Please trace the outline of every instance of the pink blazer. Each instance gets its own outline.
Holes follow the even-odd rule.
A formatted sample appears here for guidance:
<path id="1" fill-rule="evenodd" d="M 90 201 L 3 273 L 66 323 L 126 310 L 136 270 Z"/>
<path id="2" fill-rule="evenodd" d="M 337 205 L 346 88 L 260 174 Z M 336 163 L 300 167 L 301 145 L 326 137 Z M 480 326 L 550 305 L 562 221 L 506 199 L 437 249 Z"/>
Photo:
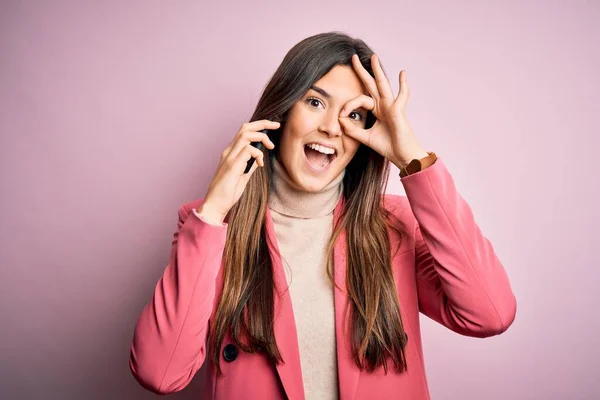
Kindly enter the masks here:
<path id="1" fill-rule="evenodd" d="M 487 337 L 503 333 L 515 319 L 516 303 L 507 275 L 490 242 L 482 234 L 467 203 L 456 190 L 453 178 L 439 158 L 432 166 L 401 179 L 407 196 L 385 195 L 385 206 L 406 223 L 410 233 L 393 259 L 393 271 L 398 291 L 400 310 L 408 337 L 406 358 L 409 371 L 397 375 L 391 368 L 385 376 L 382 369 L 371 373 L 360 371 L 353 362 L 344 317 L 348 301 L 345 291 L 346 257 L 345 233 L 336 242 L 334 252 L 334 278 L 340 289 L 334 288 L 339 395 L 341 400 L 383 399 L 394 398 L 417 400 L 430 398 L 424 364 L 419 319 L 420 312 L 459 334 L 476 337 Z M 153 297 L 143 310 L 137 322 L 131 346 L 129 366 L 134 376 L 143 387 L 160 394 L 175 392 L 184 388 L 203 364 L 207 354 L 205 345 L 222 287 L 222 251 L 225 245 L 227 224 L 220 226 L 210 225 L 192 214 L 191 210 L 201 205 L 202 199 L 182 205 L 179 209 L 179 222 L 173 239 L 170 261 L 156 287 Z M 201 399 L 304 399 L 304 394 L 297 336 L 292 306 L 281 261 L 270 247 L 276 289 L 283 297 L 275 296 L 275 336 L 285 363 L 275 367 L 262 353 L 248 354 L 238 350 L 228 334 L 220 350 L 223 375 L 218 377 L 211 361 L 203 370 Z M 276 247 L 276 242 L 271 214 L 268 209 L 265 220 L 267 233 Z M 343 195 L 334 211 L 334 219 L 338 219 L 345 203 Z M 395 233 L 390 230 L 393 244 L 398 242 Z"/>

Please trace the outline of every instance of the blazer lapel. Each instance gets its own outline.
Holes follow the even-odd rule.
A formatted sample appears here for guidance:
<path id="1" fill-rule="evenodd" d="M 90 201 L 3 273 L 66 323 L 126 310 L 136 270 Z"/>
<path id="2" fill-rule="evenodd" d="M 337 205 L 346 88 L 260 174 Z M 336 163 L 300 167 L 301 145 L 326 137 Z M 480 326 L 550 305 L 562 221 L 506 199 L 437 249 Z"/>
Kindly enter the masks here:
<path id="1" fill-rule="evenodd" d="M 347 250 L 346 245 L 346 230 L 344 229 L 338 237 L 334 246 L 334 280 L 336 284 L 334 290 L 335 318 L 336 340 L 338 368 L 338 380 L 340 400 L 353 400 L 355 395 L 361 370 L 355 365 L 352 355 L 352 349 L 350 340 L 351 336 L 350 331 L 351 327 L 349 315 L 350 309 L 350 302 L 347 294 L 346 283 Z M 341 216 L 345 203 L 343 194 L 334 211 L 334 221 L 337 223 Z"/>
<path id="2" fill-rule="evenodd" d="M 288 399 L 293 400 L 304 400 L 305 396 L 304 392 L 296 325 L 291 300 L 281 259 L 275 233 L 271 214 L 269 208 L 266 209 L 265 224 L 267 236 L 267 241 L 273 264 L 273 272 L 275 291 L 276 291 L 274 303 L 274 332 L 277 344 L 284 362 L 276 366 L 278 373 Z"/>

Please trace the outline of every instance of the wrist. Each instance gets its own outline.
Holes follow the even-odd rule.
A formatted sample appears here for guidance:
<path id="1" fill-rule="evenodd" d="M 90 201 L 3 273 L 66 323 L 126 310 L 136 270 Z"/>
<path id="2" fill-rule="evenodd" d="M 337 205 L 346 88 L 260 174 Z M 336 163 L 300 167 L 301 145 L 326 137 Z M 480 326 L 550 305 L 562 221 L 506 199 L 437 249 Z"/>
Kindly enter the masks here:
<path id="1" fill-rule="evenodd" d="M 400 155 L 395 156 L 390 160 L 397 168 L 401 170 L 407 166 L 412 160 L 416 159 L 420 160 L 421 159 L 429 156 L 429 153 L 423 149 L 419 149 L 411 150 L 404 152 Z"/>
<path id="2" fill-rule="evenodd" d="M 196 209 L 197 214 L 203 219 L 207 222 L 211 224 L 219 224 L 219 225 L 223 223 L 225 218 L 225 214 L 217 211 L 208 203 L 203 203 L 200 207 Z"/>

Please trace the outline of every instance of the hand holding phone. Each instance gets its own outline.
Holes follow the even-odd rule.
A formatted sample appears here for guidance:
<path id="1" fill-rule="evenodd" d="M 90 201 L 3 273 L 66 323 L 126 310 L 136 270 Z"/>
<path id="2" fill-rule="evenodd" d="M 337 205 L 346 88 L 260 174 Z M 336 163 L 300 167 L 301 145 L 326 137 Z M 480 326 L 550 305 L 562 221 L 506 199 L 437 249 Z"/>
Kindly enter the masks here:
<path id="1" fill-rule="evenodd" d="M 275 146 L 267 134 L 268 130 L 277 130 L 281 123 L 268 120 L 259 120 L 243 124 L 228 147 L 222 153 L 217 170 L 209 186 L 205 196 L 202 208 L 211 213 L 211 220 L 223 220 L 229 211 L 241 196 L 253 172 L 259 167 L 264 167 L 264 157 L 263 148 L 273 150 Z"/>

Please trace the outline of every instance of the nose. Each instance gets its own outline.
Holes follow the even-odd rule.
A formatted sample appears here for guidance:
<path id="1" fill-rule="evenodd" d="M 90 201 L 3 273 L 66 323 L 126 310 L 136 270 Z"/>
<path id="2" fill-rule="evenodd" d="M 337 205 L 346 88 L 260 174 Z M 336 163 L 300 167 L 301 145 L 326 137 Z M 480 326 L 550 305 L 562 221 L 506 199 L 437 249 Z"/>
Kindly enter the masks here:
<path id="1" fill-rule="evenodd" d="M 338 119 L 339 114 L 340 110 L 336 111 L 331 108 L 325 115 L 320 123 L 319 127 L 319 131 L 328 135 L 332 137 L 341 136 L 342 134 L 342 129 Z"/>

